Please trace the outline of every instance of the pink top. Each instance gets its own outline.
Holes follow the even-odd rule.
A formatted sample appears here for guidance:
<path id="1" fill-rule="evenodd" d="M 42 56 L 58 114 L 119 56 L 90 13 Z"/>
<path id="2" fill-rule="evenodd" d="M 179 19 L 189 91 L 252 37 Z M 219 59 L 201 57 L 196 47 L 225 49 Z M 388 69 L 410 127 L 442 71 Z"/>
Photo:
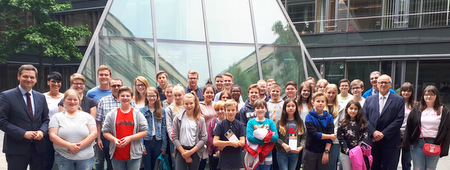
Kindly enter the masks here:
<path id="1" fill-rule="evenodd" d="M 437 115 L 437 112 L 432 108 L 427 108 L 422 112 L 421 117 L 421 127 L 423 136 L 421 135 L 422 138 L 435 138 L 437 135 L 439 126 L 441 119 L 441 115 L 443 114 Z"/>
<path id="2" fill-rule="evenodd" d="M 206 125 L 210 125 L 208 124 L 210 123 L 212 119 L 217 118 L 217 115 L 214 109 L 214 102 L 211 102 L 211 103 L 207 105 L 206 103 L 202 102 L 200 104 L 201 111 L 205 119 L 205 121 Z"/>

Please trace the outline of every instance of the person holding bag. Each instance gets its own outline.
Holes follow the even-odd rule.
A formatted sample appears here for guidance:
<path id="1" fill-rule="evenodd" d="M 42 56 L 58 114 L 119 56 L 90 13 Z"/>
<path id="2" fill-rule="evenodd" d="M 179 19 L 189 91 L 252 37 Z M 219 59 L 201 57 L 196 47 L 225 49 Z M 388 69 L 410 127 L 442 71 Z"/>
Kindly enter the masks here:
<path id="1" fill-rule="evenodd" d="M 439 158 L 448 155 L 450 140 L 450 136 L 448 136 L 450 132 L 450 121 L 449 110 L 440 102 L 438 89 L 434 86 L 430 85 L 425 88 L 419 104 L 413 109 L 408 117 L 402 146 L 405 151 L 409 151 L 410 150 L 413 162 L 414 169 L 436 169 Z M 439 154 L 439 146 L 441 150 Z"/>

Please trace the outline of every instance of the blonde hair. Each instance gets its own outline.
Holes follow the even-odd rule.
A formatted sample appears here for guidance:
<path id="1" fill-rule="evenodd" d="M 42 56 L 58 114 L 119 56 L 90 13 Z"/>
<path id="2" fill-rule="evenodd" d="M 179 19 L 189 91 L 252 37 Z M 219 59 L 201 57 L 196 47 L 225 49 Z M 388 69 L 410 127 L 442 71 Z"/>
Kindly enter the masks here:
<path id="1" fill-rule="evenodd" d="M 86 81 L 85 77 L 81 74 L 77 73 L 75 73 L 71 75 L 70 78 L 70 85 L 74 84 L 73 83 L 73 81 L 76 81 L 74 80 L 79 79 L 83 81 L 84 84 Z"/>
<path id="2" fill-rule="evenodd" d="M 105 70 L 109 71 L 109 75 L 111 76 L 111 70 L 108 66 L 104 65 L 100 65 L 98 69 L 97 74 L 99 74 L 99 72 Z"/>
<path id="3" fill-rule="evenodd" d="M 173 86 L 172 93 L 178 92 L 177 91 L 182 93 L 184 97 L 185 93 L 185 91 L 183 87 L 182 86 L 178 84 L 178 86 L 177 84 L 174 88 Z M 175 115 L 179 113 L 180 111 L 180 106 L 181 108 L 182 104 L 181 105 L 177 105 L 177 103 L 176 102 L 172 102 L 174 103 L 174 108 L 173 106 L 174 111 L 173 115 Z"/>
<path id="4" fill-rule="evenodd" d="M 329 103 L 327 98 L 326 97 L 327 104 L 327 108 L 326 106 L 325 108 L 328 112 L 330 109 L 331 108 L 328 108 L 328 105 L 331 104 L 333 105 L 333 113 L 330 113 L 335 119 L 338 114 L 339 108 L 338 98 L 337 95 L 338 93 L 338 89 L 336 84 L 330 84 L 326 86 L 324 92 L 325 90 L 325 94 L 329 89 L 330 91 L 330 89 L 335 91 L 336 93 L 336 95 L 334 99 L 331 103 Z"/>
<path id="5" fill-rule="evenodd" d="M 329 83 L 326 79 L 321 79 L 319 80 L 318 80 L 315 87 L 315 91 L 318 91 L 318 88 L 320 84 L 324 84 L 325 88 Z"/>
<path id="6" fill-rule="evenodd" d="M 146 97 L 141 98 L 140 93 L 137 91 L 136 84 L 138 81 L 144 84 L 145 86 L 144 94 L 147 90 L 147 89 L 149 86 L 148 80 L 145 77 L 141 76 L 137 76 L 134 81 L 134 86 L 135 86 L 134 90 L 135 96 L 135 101 L 136 103 L 140 103 L 140 101 L 144 100 L 145 103 L 146 101 Z"/>
<path id="7" fill-rule="evenodd" d="M 70 94 L 72 93 L 76 95 L 79 101 L 78 108 L 78 110 L 82 110 L 81 106 L 80 108 L 80 103 L 82 99 L 82 98 L 76 91 L 72 89 L 69 89 L 65 91 L 63 99 L 64 101 L 69 95 Z M 64 109 L 66 107 L 65 102 L 63 102 Z"/>
<path id="8" fill-rule="evenodd" d="M 226 100 L 226 102 L 225 102 L 223 107 L 233 106 L 236 107 L 237 110 L 238 105 L 236 101 L 233 99 L 228 99 L 230 100 Z"/>
<path id="9" fill-rule="evenodd" d="M 215 102 L 214 105 L 214 110 L 217 111 L 221 108 L 225 107 L 225 102 L 221 101 L 217 101 L 219 102 Z"/>

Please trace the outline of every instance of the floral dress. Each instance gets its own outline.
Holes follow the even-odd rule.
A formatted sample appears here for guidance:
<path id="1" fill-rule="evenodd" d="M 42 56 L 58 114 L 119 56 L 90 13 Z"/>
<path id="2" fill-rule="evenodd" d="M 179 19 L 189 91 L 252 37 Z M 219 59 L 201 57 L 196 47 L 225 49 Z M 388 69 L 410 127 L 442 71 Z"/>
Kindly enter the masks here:
<path id="1" fill-rule="evenodd" d="M 362 141 L 366 140 L 368 138 L 368 134 L 366 130 L 367 129 L 361 130 L 360 127 L 356 122 L 357 121 L 350 121 L 348 125 L 342 127 L 340 122 L 339 127 L 337 133 L 337 137 L 339 141 L 339 143 L 341 147 L 341 152 L 348 155 L 349 151 L 350 150 L 356 146 Z"/>

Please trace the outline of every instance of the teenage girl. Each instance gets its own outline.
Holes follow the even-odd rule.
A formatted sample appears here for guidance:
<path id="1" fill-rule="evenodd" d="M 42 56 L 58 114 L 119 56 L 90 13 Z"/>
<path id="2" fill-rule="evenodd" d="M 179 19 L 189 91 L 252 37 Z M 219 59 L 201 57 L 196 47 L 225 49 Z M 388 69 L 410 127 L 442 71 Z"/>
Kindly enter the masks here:
<path id="1" fill-rule="evenodd" d="M 164 110 L 170 105 L 172 104 L 174 100 L 173 95 L 173 91 L 174 85 L 172 84 L 167 84 L 165 89 L 164 92 L 164 93 L 166 97 L 166 99 L 162 101 L 162 106 Z"/>
<path id="2" fill-rule="evenodd" d="M 200 162 L 202 158 L 202 154 L 205 148 L 204 147 L 207 141 L 207 134 L 206 129 L 205 120 L 202 116 L 198 98 L 196 96 L 194 91 L 185 95 L 183 101 L 183 105 L 186 110 L 181 113 L 176 115 L 174 119 L 172 135 L 174 144 L 176 149 L 175 152 L 175 170 L 198 170 Z"/>
<path id="3" fill-rule="evenodd" d="M 201 112 L 205 120 L 206 125 L 209 125 L 210 123 L 213 119 L 217 118 L 217 115 L 214 109 L 214 102 L 213 104 L 214 94 L 215 90 L 213 85 L 208 84 L 204 86 L 202 90 L 203 90 L 204 101 L 200 103 Z M 206 148 L 203 153 L 203 158 L 201 161 L 199 170 L 201 170 L 205 169 L 206 165 L 206 160 L 208 157 L 208 151 Z M 208 143 L 207 142 L 206 146 L 209 146 L 209 140 Z M 208 134 L 209 136 L 209 131 Z"/>
<path id="4" fill-rule="evenodd" d="M 404 120 L 400 129 L 401 135 L 401 139 L 403 139 L 408 117 L 411 111 L 414 107 L 416 103 L 414 100 L 414 89 L 412 84 L 408 82 L 406 82 L 401 86 L 400 91 L 400 95 L 404 98 L 405 102 L 405 109 Z M 402 150 L 402 156 L 401 160 L 402 168 L 403 170 L 407 170 L 411 169 L 411 153 L 404 150 Z"/>
<path id="5" fill-rule="evenodd" d="M 145 147 L 143 159 L 145 170 L 151 170 L 155 167 L 155 163 L 157 158 L 161 153 L 164 154 L 166 153 L 167 142 L 166 123 L 165 116 L 165 112 L 162 108 L 158 91 L 155 87 L 148 87 L 146 94 L 146 99 L 145 104 L 147 105 L 139 110 L 144 115 L 146 119 L 148 124 L 148 128 L 147 135 L 143 138 L 143 142 Z"/>
<path id="6" fill-rule="evenodd" d="M 313 106 L 311 101 L 312 97 L 312 87 L 310 83 L 304 82 L 299 86 L 298 91 L 298 93 L 299 99 L 297 100 L 298 112 L 300 114 L 300 118 L 303 120 L 305 120 L 306 116 L 309 112 L 309 111 L 313 109 Z"/>
<path id="7" fill-rule="evenodd" d="M 337 84 L 330 84 L 326 86 L 325 91 L 326 96 L 327 100 L 327 112 L 333 116 L 334 126 L 334 133 L 336 134 L 337 129 L 340 121 L 344 118 L 344 108 L 339 108 L 338 97 L 337 99 L 338 89 L 336 85 Z M 336 170 L 337 168 L 338 163 L 339 159 L 339 154 L 340 146 L 338 140 L 334 140 L 330 150 L 330 158 L 329 156 L 331 170 Z"/>
<path id="8" fill-rule="evenodd" d="M 174 152 L 176 148 L 174 148 L 173 141 L 173 137 L 171 136 L 173 129 L 173 120 L 175 116 L 184 111 L 183 103 L 183 99 L 185 94 L 185 92 L 184 88 L 180 85 L 176 85 L 172 90 L 174 101 L 172 104 L 165 109 L 165 113 L 167 133 L 169 137 L 170 141 L 169 140 L 170 146 L 170 152 L 173 159 L 175 157 Z M 172 161 L 172 166 L 176 165 Z"/>
<path id="9" fill-rule="evenodd" d="M 135 99 L 136 107 L 139 108 L 141 108 L 145 106 L 146 100 L 146 93 L 147 89 L 149 86 L 148 80 L 145 77 L 141 76 L 137 76 L 134 81 L 134 83 L 135 89 L 134 87 Z"/>
<path id="10" fill-rule="evenodd" d="M 345 117 L 339 125 L 337 134 L 337 138 L 341 147 L 340 158 L 343 170 L 352 170 L 351 162 L 348 155 L 350 150 L 356 146 L 362 141 L 366 140 L 368 138 L 368 134 L 366 130 L 368 125 L 362 110 L 360 103 L 354 100 L 350 100 L 347 105 L 345 109 Z"/>
<path id="11" fill-rule="evenodd" d="M 224 104 L 226 104 L 222 101 L 219 101 L 214 103 L 214 109 L 218 117 L 214 119 L 209 123 L 207 127 L 208 141 L 209 165 L 210 170 L 216 170 L 218 165 L 220 152 L 219 148 L 213 145 L 213 141 L 214 137 L 213 133 L 216 126 L 219 122 L 225 119 L 225 111 Z"/>
<path id="12" fill-rule="evenodd" d="M 325 90 L 325 87 L 330 83 L 325 79 L 322 79 L 318 80 L 318 81 L 316 85 L 316 89 L 314 89 L 318 92 L 322 92 L 325 93 L 324 88 Z"/>
<path id="13" fill-rule="evenodd" d="M 298 109 L 297 105 L 295 101 L 291 99 L 288 99 L 284 102 L 281 117 L 277 124 L 277 127 L 279 138 L 276 145 L 277 151 L 277 157 L 278 165 L 280 170 L 295 170 L 297 164 L 300 151 L 302 151 L 305 145 L 306 135 L 303 121 L 300 117 L 298 113 Z M 293 140 L 296 141 L 296 146 L 289 146 Z"/>

